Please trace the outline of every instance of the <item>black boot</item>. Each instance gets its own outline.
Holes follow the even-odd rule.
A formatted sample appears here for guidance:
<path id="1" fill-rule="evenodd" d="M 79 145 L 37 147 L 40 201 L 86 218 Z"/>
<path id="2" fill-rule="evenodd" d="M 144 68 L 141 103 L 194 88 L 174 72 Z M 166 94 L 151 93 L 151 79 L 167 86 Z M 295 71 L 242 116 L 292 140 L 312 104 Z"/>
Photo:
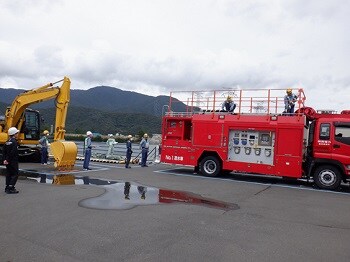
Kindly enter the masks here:
<path id="1" fill-rule="evenodd" d="M 17 191 L 16 188 L 13 186 L 9 186 L 9 188 L 7 192 L 5 193 L 10 194 L 15 194 L 19 193 L 18 189 Z"/>
<path id="2" fill-rule="evenodd" d="M 8 193 L 9 191 L 9 186 L 6 186 L 5 189 L 5 193 Z"/>

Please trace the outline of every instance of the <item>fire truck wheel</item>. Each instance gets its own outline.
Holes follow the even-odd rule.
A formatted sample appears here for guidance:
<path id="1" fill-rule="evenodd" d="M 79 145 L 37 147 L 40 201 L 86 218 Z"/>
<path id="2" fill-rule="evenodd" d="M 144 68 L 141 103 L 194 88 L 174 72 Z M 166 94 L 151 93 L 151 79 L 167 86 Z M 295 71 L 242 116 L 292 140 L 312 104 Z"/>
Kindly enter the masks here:
<path id="1" fill-rule="evenodd" d="M 332 166 L 328 165 L 324 165 L 319 167 L 315 170 L 314 179 L 315 184 L 321 189 L 334 190 L 338 189 L 341 183 L 341 175 L 338 169 Z"/>
<path id="2" fill-rule="evenodd" d="M 204 157 L 200 163 L 200 165 L 201 171 L 204 176 L 213 177 L 218 176 L 221 170 L 221 165 L 217 157 L 213 156 L 206 156 L 208 157 Z"/>

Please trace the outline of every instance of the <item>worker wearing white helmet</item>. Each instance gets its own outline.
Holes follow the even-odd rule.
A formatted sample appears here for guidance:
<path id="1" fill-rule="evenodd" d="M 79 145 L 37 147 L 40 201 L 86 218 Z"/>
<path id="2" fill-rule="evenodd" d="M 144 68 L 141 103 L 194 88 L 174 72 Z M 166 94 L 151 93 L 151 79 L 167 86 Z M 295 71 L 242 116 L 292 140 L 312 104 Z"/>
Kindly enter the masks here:
<path id="1" fill-rule="evenodd" d="M 10 136 L 12 136 L 19 133 L 19 130 L 15 127 L 11 127 L 10 129 L 9 127 L 8 134 Z"/>
<path id="2" fill-rule="evenodd" d="M 147 161 L 149 146 L 148 138 L 148 134 L 146 133 L 145 133 L 140 143 L 140 147 L 142 150 L 141 167 L 147 167 Z"/>
<path id="3" fill-rule="evenodd" d="M 3 148 L 3 164 L 6 165 L 6 182 L 5 193 L 10 194 L 15 194 L 19 192 L 15 187 L 18 177 L 18 169 L 19 171 L 18 162 L 18 142 L 17 142 L 19 130 L 15 127 L 12 127 L 8 129 L 8 131 L 9 139 L 8 139 Z"/>
<path id="4" fill-rule="evenodd" d="M 126 153 L 126 157 L 125 168 L 132 168 L 129 165 L 133 151 L 132 150 L 132 135 L 128 135 L 128 139 L 126 143 L 126 149 L 127 147 Z"/>
<path id="5" fill-rule="evenodd" d="M 43 135 L 39 141 L 39 143 L 41 146 L 41 164 L 43 165 L 47 165 L 48 161 L 48 147 L 50 144 L 48 139 L 49 133 L 49 131 L 48 130 L 44 130 L 43 133 Z"/>
<path id="6" fill-rule="evenodd" d="M 86 137 L 84 141 L 84 157 L 83 170 L 92 170 L 89 167 L 90 160 L 91 156 L 92 144 L 92 140 L 93 135 L 91 131 L 87 131 L 86 133 Z"/>

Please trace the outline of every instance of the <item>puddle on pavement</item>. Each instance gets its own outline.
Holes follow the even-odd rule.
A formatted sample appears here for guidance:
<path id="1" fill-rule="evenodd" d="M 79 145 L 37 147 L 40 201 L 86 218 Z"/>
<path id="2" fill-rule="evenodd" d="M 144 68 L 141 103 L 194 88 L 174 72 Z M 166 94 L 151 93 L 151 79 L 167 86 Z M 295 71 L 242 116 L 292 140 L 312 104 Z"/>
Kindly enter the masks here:
<path id="1" fill-rule="evenodd" d="M 199 195 L 190 192 L 162 189 L 142 185 L 130 182 L 115 181 L 91 178 L 87 176 L 81 177 L 70 175 L 51 175 L 39 174 L 36 176 L 28 177 L 29 180 L 34 180 L 40 183 L 63 185 L 89 185 L 102 186 L 106 192 L 98 196 L 89 198 L 82 200 L 77 204 L 82 207 L 96 209 L 115 209 L 124 210 L 133 208 L 137 206 L 142 206 L 160 204 L 169 204 L 176 203 L 197 205 L 224 210 L 226 211 L 239 209 L 239 206 L 236 204 L 219 201 L 213 199 L 205 198 Z"/>

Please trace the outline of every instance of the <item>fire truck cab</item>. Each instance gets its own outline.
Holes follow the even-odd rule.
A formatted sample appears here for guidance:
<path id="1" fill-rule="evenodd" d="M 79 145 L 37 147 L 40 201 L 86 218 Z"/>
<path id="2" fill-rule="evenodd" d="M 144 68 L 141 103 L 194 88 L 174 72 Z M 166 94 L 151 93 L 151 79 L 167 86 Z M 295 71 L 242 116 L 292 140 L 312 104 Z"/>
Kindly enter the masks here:
<path id="1" fill-rule="evenodd" d="M 171 92 L 168 110 L 162 118 L 162 147 L 161 162 L 165 163 L 192 166 L 199 170 L 204 176 L 216 176 L 231 172 L 270 175 L 297 179 L 302 178 L 313 179 L 316 185 L 323 189 L 337 189 L 343 181 L 348 181 L 350 174 L 350 115 L 345 113 L 339 114 L 328 111 L 320 113 L 304 105 L 306 98 L 303 89 L 294 90 L 298 97 L 295 107 L 296 113 L 284 113 L 284 89 L 264 90 L 226 90 L 198 92 L 192 92 L 186 97 L 185 92 Z M 237 112 L 223 112 L 221 105 L 228 95 L 232 96 L 237 104 Z M 181 107 L 173 106 L 179 102 L 185 105 L 183 112 L 176 112 L 172 109 Z"/>

